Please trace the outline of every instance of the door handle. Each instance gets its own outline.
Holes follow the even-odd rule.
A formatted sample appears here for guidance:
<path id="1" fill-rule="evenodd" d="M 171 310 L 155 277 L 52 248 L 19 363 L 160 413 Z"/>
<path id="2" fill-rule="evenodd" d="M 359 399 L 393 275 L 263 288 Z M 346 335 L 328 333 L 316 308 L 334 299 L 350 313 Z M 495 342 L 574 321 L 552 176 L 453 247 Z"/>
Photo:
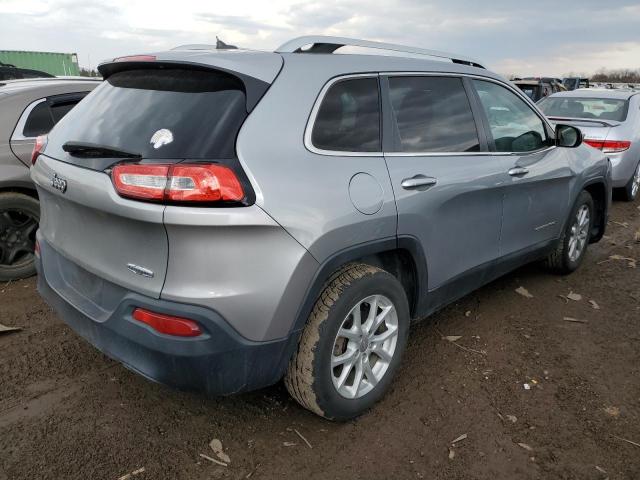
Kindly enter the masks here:
<path id="1" fill-rule="evenodd" d="M 508 173 L 511 176 L 520 176 L 525 175 L 529 173 L 528 169 L 524 167 L 514 167 L 509 170 Z"/>
<path id="2" fill-rule="evenodd" d="M 402 188 L 409 190 L 414 189 L 425 189 L 431 186 L 436 185 L 438 179 L 431 177 L 427 177 L 423 175 L 416 175 L 416 176 L 409 178 L 404 179 L 401 183 Z"/>

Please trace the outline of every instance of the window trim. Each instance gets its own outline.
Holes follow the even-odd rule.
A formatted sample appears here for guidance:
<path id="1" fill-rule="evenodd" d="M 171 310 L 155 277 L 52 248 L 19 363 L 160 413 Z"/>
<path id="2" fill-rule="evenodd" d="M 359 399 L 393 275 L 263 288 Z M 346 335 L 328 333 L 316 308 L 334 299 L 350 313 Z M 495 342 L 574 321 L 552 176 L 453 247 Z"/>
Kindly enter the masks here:
<path id="1" fill-rule="evenodd" d="M 329 80 L 322 88 L 314 104 L 310 114 L 304 134 L 304 144 L 307 150 L 320 155 L 331 156 L 377 157 L 383 156 L 383 150 L 374 152 L 342 151 L 325 150 L 314 146 L 312 140 L 312 134 L 316 119 L 323 101 L 328 91 L 332 86 L 341 81 L 356 78 L 373 78 L 378 79 L 380 75 L 377 73 L 363 73 L 357 74 L 340 75 Z M 383 145 L 384 139 L 383 131 L 384 125 L 382 108 L 380 108 L 380 117 L 381 123 L 380 128 L 381 146 Z M 378 81 L 378 93 L 380 98 L 383 96 Z"/>
<path id="2" fill-rule="evenodd" d="M 473 96 L 469 98 L 469 91 L 464 78 L 482 80 L 494 83 L 507 89 L 523 100 L 540 119 L 549 133 L 556 132 L 545 116 L 540 113 L 536 105 L 520 90 L 501 80 L 480 75 L 455 72 L 437 71 L 430 72 L 418 71 L 381 71 L 377 73 L 363 73 L 339 75 L 328 80 L 320 91 L 314 103 L 305 128 L 303 142 L 306 149 L 315 154 L 327 156 L 380 157 L 436 157 L 459 156 L 524 156 L 541 153 L 555 149 L 557 145 L 552 145 L 530 152 L 502 152 L 490 151 L 493 140 L 484 118 L 477 119 L 474 102 L 478 102 L 477 93 L 470 85 Z M 388 114 L 386 107 L 388 100 L 384 86 L 381 82 L 391 76 L 437 76 L 458 77 L 462 79 L 470 102 L 476 125 L 481 128 L 482 132 L 478 132 L 482 149 L 483 135 L 487 142 L 488 151 L 468 152 L 400 152 L 386 151 L 385 147 L 388 143 Z M 353 78 L 379 78 L 379 91 L 382 106 L 381 113 L 382 124 L 381 128 L 382 144 L 382 152 L 363 152 L 333 151 L 316 148 L 311 141 L 311 137 L 316 118 L 322 102 L 327 92 L 331 86 L 341 80 Z"/>

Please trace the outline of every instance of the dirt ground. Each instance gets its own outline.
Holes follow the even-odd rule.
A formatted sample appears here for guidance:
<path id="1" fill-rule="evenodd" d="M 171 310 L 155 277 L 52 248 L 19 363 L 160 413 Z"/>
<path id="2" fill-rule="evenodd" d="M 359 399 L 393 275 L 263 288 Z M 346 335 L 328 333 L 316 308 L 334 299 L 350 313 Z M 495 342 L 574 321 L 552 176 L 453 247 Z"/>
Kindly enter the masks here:
<path id="1" fill-rule="evenodd" d="M 414 327 L 401 372 L 386 398 L 365 416 L 346 424 L 331 424 L 300 408 L 287 394 L 282 384 L 254 393 L 218 399 L 178 392 L 150 382 L 103 356 L 73 333 L 36 295 L 34 279 L 0 285 L 0 323 L 24 328 L 20 332 L 0 335 L 0 479 L 116 479 L 143 468 L 129 479 L 270 479 L 274 478 L 381 479 L 640 479 L 640 266 L 616 256 L 640 259 L 640 245 L 633 236 L 640 228 L 640 206 L 615 202 L 606 239 L 591 247 L 582 269 L 567 278 L 549 275 L 538 265 L 527 266 L 491 284 Z M 220 439 L 232 461 L 228 467 L 219 466 L 198 455 L 213 455 L 208 445 L 212 438 Z M 582 296 L 579 301 L 562 298 L 572 291 Z M 515 292 L 522 285 L 534 298 Z M 443 336 L 462 336 L 454 344 Z"/>

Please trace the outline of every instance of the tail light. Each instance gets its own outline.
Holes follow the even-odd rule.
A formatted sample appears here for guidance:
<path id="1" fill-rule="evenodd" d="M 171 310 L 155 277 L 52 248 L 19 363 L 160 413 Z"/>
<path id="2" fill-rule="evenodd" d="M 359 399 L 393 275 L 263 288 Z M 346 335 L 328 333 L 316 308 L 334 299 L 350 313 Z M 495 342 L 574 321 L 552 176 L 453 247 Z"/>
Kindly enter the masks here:
<path id="1" fill-rule="evenodd" d="M 611 140 L 607 140 L 585 139 L 584 142 L 594 148 L 602 150 L 605 153 L 617 153 L 625 151 L 629 149 L 631 145 L 630 141 Z"/>
<path id="2" fill-rule="evenodd" d="M 46 148 L 48 137 L 45 135 L 41 135 L 36 138 L 36 141 L 34 147 L 32 151 L 31 160 L 32 165 L 35 164 L 39 155 L 44 152 L 45 147 Z"/>
<path id="3" fill-rule="evenodd" d="M 148 164 L 123 164 L 113 167 L 112 176 L 115 187 L 120 196 L 142 200 L 174 202 L 216 202 L 221 201 L 234 202 L 241 201 L 245 195 L 239 180 L 233 171 L 228 167 L 216 164 Z"/>
<path id="4" fill-rule="evenodd" d="M 202 331 L 199 326 L 195 321 L 180 317 L 162 314 L 140 308 L 136 308 L 133 312 L 132 317 L 136 320 L 149 326 L 160 333 L 173 336 L 188 337 L 193 337 L 201 335 Z"/>

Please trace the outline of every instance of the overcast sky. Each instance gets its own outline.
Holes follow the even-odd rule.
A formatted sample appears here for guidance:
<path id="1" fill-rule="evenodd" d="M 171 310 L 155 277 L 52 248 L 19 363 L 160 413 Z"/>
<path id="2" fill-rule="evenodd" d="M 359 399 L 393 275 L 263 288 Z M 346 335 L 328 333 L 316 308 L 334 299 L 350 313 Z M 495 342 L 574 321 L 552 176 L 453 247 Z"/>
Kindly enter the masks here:
<path id="1" fill-rule="evenodd" d="M 591 73 L 601 68 L 640 68 L 640 2 L 636 0 L 576 0 L 572 1 L 534 0 L 370 0 L 366 1 L 346 0 L 242 0 L 220 1 L 182 0 L 178 1 L 96 0 L 0 0 L 0 49 L 77 52 L 81 66 L 95 66 L 101 61 L 110 57 L 160 50 L 187 43 L 215 43 L 216 34 L 225 42 L 249 48 L 272 50 L 288 39 L 301 35 L 324 34 L 347 36 L 400 43 L 464 54 L 481 60 L 492 69 L 504 74 L 561 76 L 570 72 Z"/>

